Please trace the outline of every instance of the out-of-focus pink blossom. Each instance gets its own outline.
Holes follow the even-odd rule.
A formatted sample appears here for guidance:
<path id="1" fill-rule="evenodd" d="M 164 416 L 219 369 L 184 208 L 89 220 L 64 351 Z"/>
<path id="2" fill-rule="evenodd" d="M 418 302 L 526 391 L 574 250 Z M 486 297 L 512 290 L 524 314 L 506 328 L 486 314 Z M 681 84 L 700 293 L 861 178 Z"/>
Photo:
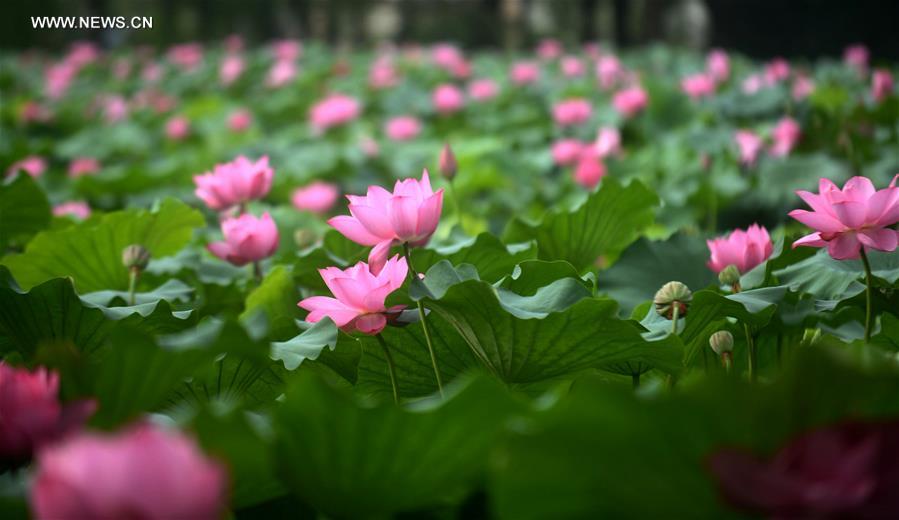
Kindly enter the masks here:
<path id="1" fill-rule="evenodd" d="M 77 41 L 72 43 L 70 49 L 65 58 L 65 61 L 78 68 L 80 68 L 96 61 L 100 55 L 100 51 L 95 43 L 87 41 Z"/>
<path id="2" fill-rule="evenodd" d="M 789 212 L 790 216 L 817 231 L 792 243 L 794 248 L 798 246 L 827 247 L 830 256 L 838 260 L 858 258 L 861 247 L 890 252 L 896 249 L 899 232 L 889 227 L 899 222 L 899 190 L 896 186 L 898 174 L 885 190 L 876 190 L 871 181 L 864 177 L 857 176 L 848 180 L 841 189 L 828 179 L 820 179 L 819 184 L 819 193 L 815 194 L 801 190 L 796 192 L 813 210 L 796 210 Z"/>
<path id="3" fill-rule="evenodd" d="M 44 78 L 44 90 L 47 96 L 52 99 L 57 99 L 63 96 L 70 86 L 78 71 L 76 67 L 68 63 L 65 62 L 49 66 L 45 71 Z"/>
<path id="4" fill-rule="evenodd" d="M 9 166 L 6 173 L 7 175 L 11 175 L 17 171 L 22 170 L 32 177 L 36 178 L 41 176 L 45 171 L 47 167 L 47 162 L 43 157 L 35 155 L 31 155 L 23 158 Z"/>
<path id="5" fill-rule="evenodd" d="M 172 140 L 177 141 L 185 139 L 190 134 L 190 123 L 188 119 L 183 116 L 176 116 L 171 118 L 166 122 L 165 131 L 167 137 Z"/>
<path id="6" fill-rule="evenodd" d="M 708 54 L 706 60 L 706 73 L 710 76 L 719 84 L 728 80 L 730 73 L 730 68 L 729 57 L 726 51 L 719 49 L 713 49 Z"/>
<path id="7" fill-rule="evenodd" d="M 510 78 L 513 83 L 517 85 L 526 85 L 534 83 L 540 78 L 540 68 L 536 63 L 530 62 L 518 62 L 512 65 L 510 73 Z"/>
<path id="8" fill-rule="evenodd" d="M 484 101 L 492 99 L 498 95 L 499 87 L 496 82 L 491 79 L 479 79 L 473 81 L 468 84 L 468 93 L 471 98 L 477 101 Z"/>
<path id="9" fill-rule="evenodd" d="M 815 85 L 813 81 L 809 76 L 802 74 L 795 76 L 792 87 L 792 96 L 794 100 L 799 101 L 805 99 L 815 91 Z"/>
<path id="10" fill-rule="evenodd" d="M 593 189 L 601 180 L 606 174 L 606 167 L 595 151 L 593 147 L 585 147 L 580 156 L 576 165 L 573 175 L 576 182 L 587 189 Z"/>
<path id="11" fill-rule="evenodd" d="M 706 97 L 711 97 L 715 91 L 715 81 L 711 76 L 704 73 L 698 73 L 683 78 L 681 82 L 681 90 L 685 93 L 692 99 L 697 100 Z"/>
<path id="12" fill-rule="evenodd" d="M 571 78 L 580 77 L 584 75 L 585 71 L 585 67 L 582 61 L 578 57 L 572 56 L 566 56 L 561 59 L 560 66 L 561 70 L 564 76 Z"/>
<path id="13" fill-rule="evenodd" d="M 538 57 L 545 60 L 549 60 L 557 58 L 562 54 L 563 48 L 562 44 L 558 40 L 550 38 L 545 38 L 539 42 L 536 51 Z"/>
<path id="14" fill-rule="evenodd" d="M 879 102 L 892 95 L 894 86 L 893 82 L 893 78 L 889 70 L 885 69 L 876 69 L 872 75 L 872 85 L 871 90 L 872 96 L 875 101 Z"/>
<path id="15" fill-rule="evenodd" d="M 314 128 L 323 131 L 333 127 L 345 124 L 354 120 L 359 116 L 361 109 L 360 103 L 357 99 L 343 94 L 336 93 L 330 95 L 317 103 L 311 108 L 309 114 L 310 122 Z"/>
<path id="16" fill-rule="evenodd" d="M 551 152 L 554 162 L 560 166 L 568 166 L 576 163 L 580 157 L 584 145 L 580 140 L 568 138 L 559 140 L 553 143 Z"/>
<path id="17" fill-rule="evenodd" d="M 19 120 L 25 123 L 38 122 L 46 122 L 52 119 L 52 113 L 46 106 L 34 101 L 27 101 L 22 106 L 19 113 Z"/>
<path id="18" fill-rule="evenodd" d="M 464 59 L 464 55 L 458 47 L 450 44 L 443 43 L 433 46 L 431 53 L 431 58 L 436 65 L 449 71 L 460 61 Z"/>
<path id="19" fill-rule="evenodd" d="M 770 150 L 771 155 L 777 157 L 783 157 L 789 155 L 798 142 L 801 136 L 801 130 L 799 125 L 793 118 L 785 117 L 780 120 L 772 131 L 772 135 L 773 143 Z"/>
<path id="20" fill-rule="evenodd" d="M 597 137 L 594 143 L 594 147 L 597 154 L 600 159 L 619 154 L 621 150 L 621 138 L 619 130 L 614 127 L 602 127 L 598 132 Z"/>
<path id="21" fill-rule="evenodd" d="M 315 296 L 304 299 L 297 304 L 302 308 L 310 311 L 306 318 L 307 322 L 317 322 L 326 317 L 330 318 L 336 325 L 347 332 L 358 331 L 364 334 L 374 335 L 383 330 L 390 318 L 398 314 L 406 306 L 402 305 L 386 307 L 385 300 L 393 292 L 402 286 L 408 273 L 408 266 L 404 257 L 395 256 L 385 262 L 384 266 L 375 273 L 363 261 L 345 270 L 334 267 L 318 270 L 324 281 L 335 297 Z"/>
<path id="22" fill-rule="evenodd" d="M 237 217 L 224 219 L 221 223 L 221 227 L 225 241 L 210 243 L 207 247 L 212 254 L 237 266 L 241 266 L 253 262 L 257 262 L 274 254 L 278 247 L 279 235 L 277 225 L 266 211 L 259 219 L 250 213 L 245 213 Z"/>
<path id="23" fill-rule="evenodd" d="M 432 94 L 432 102 L 437 112 L 443 114 L 449 114 L 457 112 L 463 108 L 464 104 L 464 96 L 461 90 L 453 84 L 442 84 L 437 87 Z"/>
<path id="24" fill-rule="evenodd" d="M 102 102 L 104 120 L 110 124 L 118 122 L 124 119 L 128 114 L 128 103 L 122 96 L 118 95 L 105 96 Z"/>
<path id="25" fill-rule="evenodd" d="M 97 159 L 90 157 L 79 157 L 72 160 L 69 164 L 68 171 L 68 175 L 73 178 L 77 178 L 86 175 L 91 175 L 100 171 L 100 165 Z"/>
<path id="26" fill-rule="evenodd" d="M 115 61 L 113 68 L 113 74 L 115 78 L 121 81 L 127 79 L 131 72 L 132 68 L 132 62 L 127 58 L 120 58 Z"/>
<path id="27" fill-rule="evenodd" d="M 379 89 L 389 88 L 395 86 L 399 80 L 398 73 L 391 59 L 383 57 L 374 61 L 369 71 L 368 80 L 369 84 L 372 88 Z"/>
<path id="28" fill-rule="evenodd" d="M 251 161 L 244 156 L 239 156 L 231 162 L 216 165 L 212 172 L 204 173 L 193 177 L 196 188 L 195 193 L 197 197 L 204 201 L 209 208 L 216 211 L 221 211 L 237 205 L 244 204 L 252 200 L 260 199 L 266 196 L 271 188 L 273 177 L 273 171 L 269 166 L 268 157 L 264 156 L 255 162 Z"/>
<path id="29" fill-rule="evenodd" d="M 719 273 L 729 266 L 734 265 L 742 275 L 746 273 L 769 258 L 773 251 L 773 245 L 768 232 L 765 228 L 753 223 L 747 230 L 737 229 L 729 234 L 706 242 L 711 255 L 707 265 L 714 273 Z"/>
<path id="30" fill-rule="evenodd" d="M 765 80 L 762 75 L 758 74 L 752 74 L 744 79 L 741 86 L 742 90 L 745 94 L 753 94 L 759 91 L 765 84 Z"/>
<path id="31" fill-rule="evenodd" d="M 590 102 L 583 98 L 572 98 L 557 103 L 553 108 L 553 116 L 557 125 L 564 127 L 578 125 L 587 122 L 590 118 L 592 114 L 592 106 Z"/>
<path id="32" fill-rule="evenodd" d="M 360 139 L 359 146 L 363 153 L 366 157 L 373 158 L 378 156 L 380 152 L 380 148 L 378 144 L 375 140 L 367 136 Z"/>
<path id="33" fill-rule="evenodd" d="M 615 109 L 625 117 L 632 117 L 641 111 L 647 106 L 649 99 L 645 90 L 639 86 L 634 86 L 616 92 L 613 98 L 612 103 Z"/>
<path id="34" fill-rule="evenodd" d="M 203 47 L 197 43 L 186 43 L 173 46 L 168 50 L 167 57 L 169 61 L 176 65 L 184 71 L 188 72 L 196 70 L 203 61 Z"/>
<path id="35" fill-rule="evenodd" d="M 618 81 L 622 79 L 623 69 L 620 62 L 616 56 L 612 55 L 603 55 L 597 62 L 595 68 L 596 76 L 599 82 L 600 86 L 603 90 L 608 90 L 614 87 Z"/>
<path id="36" fill-rule="evenodd" d="M 768 84 L 773 84 L 784 80 L 788 78 L 791 70 L 790 67 L 789 62 L 782 58 L 775 58 L 768 63 L 765 67 L 764 77 Z"/>
<path id="37" fill-rule="evenodd" d="M 244 58 L 238 54 L 228 54 L 223 59 L 219 69 L 219 78 L 222 85 L 227 86 L 235 82 L 243 72 L 244 68 Z"/>
<path id="38" fill-rule="evenodd" d="M 278 60 L 271 67 L 266 78 L 266 85 L 271 88 L 278 88 L 288 84 L 296 78 L 297 74 L 297 65 L 292 61 L 282 60 Z"/>
<path id="39" fill-rule="evenodd" d="M 754 165 L 764 144 L 762 138 L 752 131 L 746 130 L 737 130 L 734 135 L 734 140 L 739 150 L 740 163 L 745 166 L 750 167 Z"/>
<path id="40" fill-rule="evenodd" d="M 163 72 L 162 66 L 155 62 L 151 62 L 144 66 L 141 73 L 141 76 L 144 81 L 150 83 L 154 83 L 160 80 L 162 76 Z"/>
<path id="41" fill-rule="evenodd" d="M 54 216 L 71 216 L 77 219 L 82 220 L 89 218 L 91 214 L 91 210 L 88 204 L 83 201 L 68 201 L 54 206 L 52 211 Z"/>
<path id="42" fill-rule="evenodd" d="M 335 204 L 339 195 L 339 188 L 336 184 L 320 181 L 316 181 L 308 185 L 295 189 L 290 197 L 293 204 L 297 209 L 319 214 L 327 213 Z"/>
<path id="43" fill-rule="evenodd" d="M 864 44 L 853 44 L 845 48 L 843 56 L 844 63 L 857 71 L 860 76 L 867 73 L 869 58 L 869 50 Z"/>
<path id="44" fill-rule="evenodd" d="M 242 36 L 238 34 L 231 34 L 225 38 L 224 43 L 225 50 L 230 54 L 235 54 L 241 52 L 244 48 L 244 40 Z"/>
<path id="45" fill-rule="evenodd" d="M 276 61 L 294 61 L 299 58 L 302 53 L 302 45 L 300 41 L 288 39 L 274 41 L 271 46 L 272 53 Z"/>
<path id="46" fill-rule="evenodd" d="M 227 122 L 229 130 L 236 133 L 244 132 L 252 123 L 252 114 L 246 109 L 241 108 L 236 110 L 229 115 Z"/>
<path id="47" fill-rule="evenodd" d="M 31 491 L 31 504 L 36 520 L 88 518 L 138 518 L 150 520 L 179 519 L 214 520 L 223 516 L 227 502 L 227 473 L 222 465 L 205 457 L 194 441 L 180 433 L 147 424 L 142 424 L 113 435 L 86 433 L 71 437 L 61 443 L 42 449 L 38 456 L 38 468 Z"/>
<path id="48" fill-rule="evenodd" d="M 389 138 L 395 141 L 405 141 L 413 139 L 419 135 L 421 131 L 421 124 L 419 120 L 412 116 L 398 116 L 390 119 L 385 123 L 384 131 Z"/>

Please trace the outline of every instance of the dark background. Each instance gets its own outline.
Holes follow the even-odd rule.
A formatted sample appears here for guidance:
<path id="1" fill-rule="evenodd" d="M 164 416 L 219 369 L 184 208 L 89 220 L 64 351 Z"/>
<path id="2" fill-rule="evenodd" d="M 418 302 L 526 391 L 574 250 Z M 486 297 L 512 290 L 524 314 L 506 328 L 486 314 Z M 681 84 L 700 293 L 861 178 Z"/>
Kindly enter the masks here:
<path id="1" fill-rule="evenodd" d="M 716 45 L 760 58 L 781 55 L 790 58 L 813 58 L 825 55 L 837 56 L 848 43 L 863 42 L 869 46 L 875 60 L 899 60 L 899 1 L 893 0 L 281 0 L 6 0 L 0 18 L 0 49 L 60 49 L 74 39 L 92 39 L 109 46 L 140 43 L 163 47 L 176 42 L 218 40 L 231 33 L 241 33 L 250 44 L 287 36 L 323 40 L 348 48 L 366 46 L 375 39 L 365 27 L 369 12 L 380 3 L 394 6 L 400 21 L 396 32 L 386 39 L 394 41 L 454 41 L 467 48 L 528 49 L 542 37 L 556 37 L 571 45 L 590 40 L 612 41 L 621 46 L 665 42 L 702 48 Z M 32 30 L 29 17 L 37 15 L 74 16 L 153 16 L 153 30 L 124 31 Z M 689 40 L 698 33 L 694 26 L 669 19 L 686 5 L 704 14 L 706 22 L 699 42 Z M 541 1 L 555 23 L 549 29 L 533 22 L 531 13 Z"/>

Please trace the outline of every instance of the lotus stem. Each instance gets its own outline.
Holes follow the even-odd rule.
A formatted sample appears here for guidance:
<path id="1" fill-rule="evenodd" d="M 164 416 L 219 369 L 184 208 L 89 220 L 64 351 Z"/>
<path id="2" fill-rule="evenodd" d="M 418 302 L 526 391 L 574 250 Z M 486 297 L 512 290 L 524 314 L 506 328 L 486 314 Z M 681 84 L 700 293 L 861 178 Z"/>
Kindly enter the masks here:
<path id="1" fill-rule="evenodd" d="M 136 301 L 135 296 L 136 287 L 140 272 L 139 268 L 132 267 L 129 271 L 129 287 L 128 291 L 129 295 L 129 305 L 134 306 Z"/>
<path id="2" fill-rule="evenodd" d="M 757 374 L 758 370 L 757 361 L 757 349 L 749 325 L 744 322 L 744 329 L 748 348 L 749 370 L 749 375 L 750 381 L 754 382 L 757 381 Z"/>
<path id="3" fill-rule="evenodd" d="M 863 246 L 860 249 L 860 256 L 864 267 L 866 279 L 866 306 L 865 323 L 864 340 L 866 343 L 870 343 L 872 324 L 873 277 L 873 275 L 869 260 Z"/>
<path id="4" fill-rule="evenodd" d="M 394 362 L 392 355 L 386 342 L 380 333 L 375 335 L 375 336 L 383 350 L 388 367 L 389 376 L 391 384 L 394 402 L 395 404 L 399 404 L 397 381 Z"/>
<path id="5" fill-rule="evenodd" d="M 632 373 L 632 386 L 635 390 L 639 387 L 640 383 L 641 374 L 639 373 Z"/>
<path id="6" fill-rule="evenodd" d="M 442 381 L 429 329 L 426 318 L 425 310 L 422 302 L 419 299 L 416 303 L 420 318 L 420 322 L 422 327 L 430 357 L 439 393 L 442 399 L 444 396 Z M 413 281 L 418 279 L 418 274 L 413 265 L 411 257 L 411 251 L 408 243 L 404 243 L 403 246 L 405 255 L 409 268 L 409 272 Z"/>
<path id="7" fill-rule="evenodd" d="M 260 262 L 259 261 L 255 261 L 252 263 L 253 267 L 254 278 L 256 279 L 257 283 L 261 283 L 263 279 L 263 275 Z"/>

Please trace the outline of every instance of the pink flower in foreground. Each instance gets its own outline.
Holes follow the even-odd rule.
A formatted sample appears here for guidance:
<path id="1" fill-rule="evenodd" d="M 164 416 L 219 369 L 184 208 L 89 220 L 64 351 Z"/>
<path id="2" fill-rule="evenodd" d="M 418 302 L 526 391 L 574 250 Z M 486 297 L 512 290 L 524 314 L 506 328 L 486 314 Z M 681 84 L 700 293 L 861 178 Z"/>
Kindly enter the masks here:
<path id="1" fill-rule="evenodd" d="M 29 459 L 35 451 L 43 446 L 79 429 L 96 408 L 94 401 L 79 401 L 63 405 L 59 400 L 59 374 L 41 367 L 31 371 L 13 367 L 0 360 L 0 466 L 21 464 Z"/>
<path id="2" fill-rule="evenodd" d="M 339 195 L 339 190 L 337 185 L 328 182 L 316 181 L 306 186 L 298 188 L 293 191 L 291 198 L 293 204 L 297 209 L 319 214 L 326 213 L 333 207 L 336 202 Z"/>
<path id="3" fill-rule="evenodd" d="M 165 127 L 165 132 L 167 137 L 172 140 L 178 141 L 182 140 L 188 136 L 190 132 L 190 123 L 184 116 L 175 116 L 168 120 Z"/>
<path id="4" fill-rule="evenodd" d="M 228 116 L 227 122 L 229 130 L 236 133 L 242 132 L 248 128 L 252 123 L 252 115 L 247 109 L 237 109 Z"/>
<path id="5" fill-rule="evenodd" d="M 510 74 L 510 78 L 513 83 L 517 85 L 525 85 L 534 83 L 539 79 L 540 73 L 539 67 L 536 63 L 530 62 L 518 62 L 513 65 Z"/>
<path id="6" fill-rule="evenodd" d="M 563 75 L 567 77 L 572 78 L 583 76 L 585 69 L 583 62 L 578 58 L 574 56 L 566 56 L 561 60 L 560 67 Z"/>
<path id="7" fill-rule="evenodd" d="M 445 114 L 450 114 L 458 111 L 464 106 L 464 97 L 462 91 L 456 86 L 449 84 L 442 84 L 435 89 L 432 95 L 432 102 L 438 113 Z"/>
<path id="8" fill-rule="evenodd" d="M 876 190 L 868 178 L 857 176 L 848 180 L 841 189 L 828 179 L 820 179 L 819 184 L 819 193 L 815 194 L 801 190 L 796 192 L 813 210 L 792 210 L 788 215 L 817 231 L 794 241 L 793 246 L 827 247 L 830 256 L 838 260 L 859 258 L 860 247 L 890 252 L 896 249 L 898 232 L 890 227 L 899 221 L 899 189 L 896 185 L 898 174 L 885 190 Z"/>
<path id="9" fill-rule="evenodd" d="M 618 80 L 622 77 L 624 71 L 617 57 L 611 55 L 607 55 L 601 57 L 598 61 L 595 68 L 597 78 L 602 89 L 607 90 L 613 87 Z"/>
<path id="10" fill-rule="evenodd" d="M 606 167 L 592 147 L 587 147 L 581 154 L 573 173 L 574 179 L 580 185 L 588 189 L 594 188 L 606 174 Z"/>
<path id="11" fill-rule="evenodd" d="M 614 127 L 602 127 L 598 133 L 594 145 L 597 154 L 599 158 L 604 158 L 613 155 L 619 154 L 621 150 L 621 138 L 619 130 Z"/>
<path id="12" fill-rule="evenodd" d="M 869 57 L 869 52 L 867 47 L 862 44 L 854 44 L 845 48 L 843 56 L 844 63 L 853 68 L 861 75 L 867 72 Z"/>
<path id="13" fill-rule="evenodd" d="M 725 81 L 729 78 L 730 70 L 729 58 L 726 51 L 719 49 L 714 49 L 709 52 L 706 61 L 706 73 L 713 78 L 716 82 L 720 83 Z"/>
<path id="14" fill-rule="evenodd" d="M 553 108 L 553 116 L 556 124 L 562 127 L 571 126 L 581 124 L 589 120 L 592 114 L 592 106 L 588 100 L 581 98 L 575 98 L 558 102 Z"/>
<path id="15" fill-rule="evenodd" d="M 786 117 L 781 119 L 772 131 L 772 135 L 773 143 L 770 150 L 771 155 L 778 157 L 788 156 L 798 142 L 801 136 L 801 131 L 798 123 L 792 118 Z"/>
<path id="16" fill-rule="evenodd" d="M 734 139 L 739 149 L 740 163 L 746 166 L 750 167 L 754 165 L 761 150 L 764 144 L 762 138 L 753 132 L 748 130 L 737 130 L 734 135 Z"/>
<path id="17" fill-rule="evenodd" d="M 715 80 L 710 76 L 703 73 L 689 75 L 681 80 L 681 90 L 690 97 L 695 100 L 705 97 L 709 97 L 713 95 L 715 91 Z"/>
<path id="18" fill-rule="evenodd" d="M 400 312 L 405 305 L 399 305 L 387 308 L 384 301 L 390 294 L 402 286 L 408 273 L 408 266 L 405 258 L 396 255 L 387 261 L 377 274 L 373 273 L 367 264 L 361 262 L 345 270 L 334 267 L 319 270 L 323 280 L 336 298 L 317 296 L 307 298 L 297 303 L 301 308 L 310 311 L 306 318 L 307 322 L 317 322 L 327 316 L 339 327 L 347 332 L 356 331 L 371 335 L 378 334 L 386 326 L 389 316 Z"/>
<path id="19" fill-rule="evenodd" d="M 361 108 L 360 103 L 355 98 L 341 94 L 332 94 L 315 104 L 310 110 L 309 116 L 312 126 L 319 130 L 326 130 L 332 127 L 344 124 L 354 120 L 359 116 Z"/>
<path id="20" fill-rule="evenodd" d="M 264 156 L 255 162 L 251 161 L 243 156 L 239 156 L 231 162 L 216 165 L 212 171 L 193 177 L 196 188 L 195 192 L 196 196 L 205 202 L 210 209 L 218 211 L 224 210 L 236 205 L 265 197 L 271 188 L 273 172 L 268 163 L 268 157 Z"/>
<path id="21" fill-rule="evenodd" d="M 888 69 L 876 69 L 872 75 L 872 85 L 871 90 L 872 96 L 875 101 L 879 102 L 892 94 L 894 88 L 892 76 Z"/>
<path id="22" fill-rule="evenodd" d="M 76 178 L 86 175 L 94 174 L 100 171 L 100 165 L 97 159 L 89 157 L 79 157 L 74 159 L 69 163 L 68 172 L 69 177 Z"/>
<path id="23" fill-rule="evenodd" d="M 53 207 L 53 215 L 58 216 L 72 216 L 80 220 L 83 220 L 89 218 L 91 213 L 91 209 L 87 203 L 83 201 L 69 201 L 57 205 Z"/>
<path id="24" fill-rule="evenodd" d="M 45 171 L 47 167 L 47 163 L 45 159 L 36 155 L 30 155 L 12 164 L 7 170 L 6 174 L 10 175 L 19 170 L 25 171 L 29 176 L 36 178 L 41 176 Z"/>
<path id="25" fill-rule="evenodd" d="M 740 449 L 726 448 L 713 453 L 708 462 L 709 469 L 716 478 L 722 494 L 732 505 L 766 518 L 896 518 L 899 514 L 899 496 L 895 491 L 899 485 L 899 474 L 895 469 L 899 463 L 899 421 L 880 423 L 848 423 L 816 429 L 792 439 L 770 458 L 764 459 Z"/>
<path id="26" fill-rule="evenodd" d="M 221 518 L 226 506 L 227 472 L 221 465 L 205 456 L 195 442 L 181 433 L 142 423 L 114 435 L 85 433 L 40 451 L 38 458 L 38 469 L 31 491 L 31 503 L 36 519 L 112 518 L 138 518 L 150 520 L 179 519 L 211 520 Z"/>
<path id="27" fill-rule="evenodd" d="M 242 57 L 236 54 L 228 54 L 223 59 L 219 69 L 219 78 L 222 85 L 226 86 L 230 85 L 240 77 L 244 69 L 244 61 Z"/>
<path id="28" fill-rule="evenodd" d="M 499 91 L 499 87 L 496 82 L 491 79 L 477 79 L 468 84 L 468 93 L 471 98 L 477 101 L 485 101 L 496 97 Z"/>
<path id="29" fill-rule="evenodd" d="M 222 221 L 221 226 L 225 241 L 207 244 L 208 250 L 216 256 L 235 265 L 240 266 L 259 261 L 273 255 L 278 246 L 279 236 L 277 227 L 267 211 L 259 218 L 248 213 Z"/>
<path id="30" fill-rule="evenodd" d="M 647 93 L 642 87 L 636 86 L 618 91 L 613 97 L 612 104 L 616 110 L 626 117 L 630 117 L 635 115 L 641 111 L 647 106 L 649 99 Z"/>
<path id="31" fill-rule="evenodd" d="M 584 147 L 583 143 L 576 139 L 569 138 L 556 141 L 552 146 L 552 156 L 555 163 L 560 166 L 566 166 L 571 165 L 577 162 Z"/>
<path id="32" fill-rule="evenodd" d="M 422 180 L 408 179 L 396 182 L 392 193 L 379 186 L 369 186 L 366 196 L 347 195 L 351 216 L 342 215 L 332 218 L 327 222 L 352 241 L 365 246 L 375 246 L 368 257 L 372 272 L 377 274 L 383 266 L 392 244 L 408 243 L 412 246 L 424 246 L 436 229 L 439 222 L 443 201 L 443 189 L 432 190 L 427 170 L 423 170 Z"/>
<path id="33" fill-rule="evenodd" d="M 421 131 L 421 124 L 419 120 L 412 116 L 398 116 L 388 120 L 384 128 L 386 135 L 391 139 L 395 141 L 405 141 L 413 139 L 419 135 Z"/>
<path id="34" fill-rule="evenodd" d="M 769 258 L 773 251 L 773 245 L 767 230 L 755 223 L 745 230 L 737 229 L 725 236 L 706 241 L 711 254 L 707 266 L 716 273 L 719 273 L 730 265 L 734 265 L 742 275 L 746 273 Z"/>

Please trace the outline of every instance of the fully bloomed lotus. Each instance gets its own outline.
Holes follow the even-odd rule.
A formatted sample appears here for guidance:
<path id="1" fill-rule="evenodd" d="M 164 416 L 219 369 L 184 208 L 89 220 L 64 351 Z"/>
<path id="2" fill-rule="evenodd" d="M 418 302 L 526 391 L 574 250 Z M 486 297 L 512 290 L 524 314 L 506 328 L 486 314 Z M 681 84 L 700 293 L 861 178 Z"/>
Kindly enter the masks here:
<path id="1" fill-rule="evenodd" d="M 260 218 L 248 213 L 222 221 L 221 226 L 225 240 L 208 244 L 209 251 L 220 258 L 238 266 L 258 262 L 274 254 L 278 247 L 279 235 L 277 227 L 267 211 Z"/>
<path id="2" fill-rule="evenodd" d="M 41 450 L 38 456 L 38 468 L 31 490 L 31 505 L 37 520 L 64 519 L 112 519 L 135 518 L 150 520 L 182 519 L 211 520 L 221 518 L 227 502 L 227 473 L 223 466 L 205 456 L 193 440 L 180 433 L 149 425 L 139 425 L 117 434 L 82 434 Z"/>
<path id="3" fill-rule="evenodd" d="M 379 186 L 370 186 L 365 196 L 348 195 L 350 216 L 343 215 L 331 218 L 328 222 L 350 240 L 365 246 L 374 246 L 369 257 L 369 262 L 372 272 L 377 274 L 385 263 L 391 246 L 397 244 L 408 244 L 414 247 L 423 246 L 428 242 L 438 225 L 443 203 L 443 189 L 433 190 L 430 183 L 428 171 L 424 170 L 421 180 L 407 179 L 396 182 L 392 193 Z"/>
<path id="4" fill-rule="evenodd" d="M 254 162 L 243 156 L 239 156 L 231 162 L 216 165 L 213 171 L 193 177 L 196 186 L 195 195 L 205 202 L 210 209 L 221 211 L 237 205 L 241 205 L 253 200 L 263 198 L 270 190 L 274 171 L 269 167 L 267 155 Z"/>
<path id="5" fill-rule="evenodd" d="M 345 270 L 334 267 L 318 270 L 334 297 L 315 296 L 304 299 L 297 304 L 302 308 L 311 312 L 306 317 L 307 322 L 316 322 L 328 316 L 337 326 L 346 331 L 357 331 L 371 335 L 378 334 L 386 325 L 389 317 L 401 311 L 405 306 L 399 305 L 387 308 L 385 303 L 386 297 L 402 286 L 408 273 L 407 259 L 396 255 L 385 262 L 383 268 L 375 274 L 367 263 L 361 262 Z"/>
<path id="6" fill-rule="evenodd" d="M 876 190 L 869 178 L 857 176 L 848 180 L 841 189 L 828 179 L 820 179 L 818 195 L 802 190 L 796 192 L 813 210 L 795 210 L 788 213 L 791 217 L 814 229 L 814 233 L 805 236 L 794 242 L 793 246 L 827 247 L 830 255 L 838 260 L 859 258 L 861 248 L 892 252 L 897 248 L 897 231 L 889 227 L 899 222 L 899 189 L 896 185 L 898 174 L 886 189 Z"/>
<path id="7" fill-rule="evenodd" d="M 729 234 L 706 242 L 711 254 L 707 266 L 716 273 L 719 273 L 732 264 L 740 273 L 744 274 L 760 264 L 770 257 L 773 251 L 773 245 L 768 232 L 765 228 L 753 223 L 745 230 L 737 229 Z"/>

